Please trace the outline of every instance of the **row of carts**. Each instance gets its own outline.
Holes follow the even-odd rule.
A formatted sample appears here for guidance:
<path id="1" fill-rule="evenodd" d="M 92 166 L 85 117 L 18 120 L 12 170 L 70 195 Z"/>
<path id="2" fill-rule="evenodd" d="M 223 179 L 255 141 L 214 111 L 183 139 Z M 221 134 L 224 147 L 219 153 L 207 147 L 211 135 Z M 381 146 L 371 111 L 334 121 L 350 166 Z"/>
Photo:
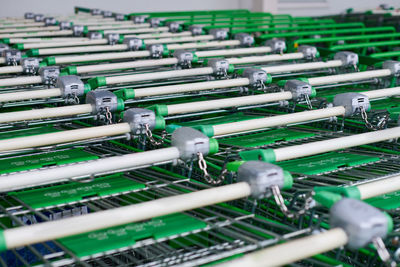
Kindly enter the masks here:
<path id="1" fill-rule="evenodd" d="M 400 144 L 400 79 L 400 19 L 395 10 L 383 9 L 360 13 L 350 12 L 335 16 L 312 18 L 234 10 L 196 11 L 121 14 L 103 10 L 77 7 L 71 16 L 48 16 L 28 12 L 22 17 L 0 18 L 0 266 L 241 266 L 397 266 L 400 262 Z"/>

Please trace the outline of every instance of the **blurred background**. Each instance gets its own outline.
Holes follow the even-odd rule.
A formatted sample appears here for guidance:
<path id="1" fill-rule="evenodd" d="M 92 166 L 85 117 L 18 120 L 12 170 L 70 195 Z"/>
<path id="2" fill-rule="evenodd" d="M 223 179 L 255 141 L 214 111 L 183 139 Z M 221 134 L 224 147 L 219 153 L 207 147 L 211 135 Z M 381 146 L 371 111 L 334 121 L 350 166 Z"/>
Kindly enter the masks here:
<path id="1" fill-rule="evenodd" d="M 136 12 L 147 12 L 181 10 L 202 10 L 225 9 L 248 9 L 254 11 L 258 11 L 290 14 L 296 16 L 301 16 L 305 15 L 310 16 L 326 15 L 343 12 L 348 8 L 353 8 L 361 11 L 374 8 L 383 3 L 381 0 L 354 0 L 350 1 L 346 0 L 203 0 L 199 1 L 191 0 L 111 0 L 68 0 L 64 1 L 60 0 L 1 0 L 0 17 L 17 16 L 22 16 L 25 12 L 30 11 L 36 13 L 45 11 L 49 14 L 58 15 L 73 13 L 73 7 L 77 5 L 88 7 L 93 7 L 125 13 Z M 386 0 L 384 3 L 393 6 L 397 6 L 400 0 Z"/>

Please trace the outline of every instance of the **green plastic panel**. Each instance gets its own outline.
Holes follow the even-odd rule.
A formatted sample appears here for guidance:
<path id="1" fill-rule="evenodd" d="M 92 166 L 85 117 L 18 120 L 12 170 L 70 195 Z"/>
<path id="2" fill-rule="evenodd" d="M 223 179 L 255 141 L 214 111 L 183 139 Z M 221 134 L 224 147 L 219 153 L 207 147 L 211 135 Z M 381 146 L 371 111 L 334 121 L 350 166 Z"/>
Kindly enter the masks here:
<path id="1" fill-rule="evenodd" d="M 53 152 L 34 155 L 12 158 L 0 159 L 0 174 L 33 169 L 45 167 L 46 166 L 59 165 L 77 162 L 82 161 L 98 159 L 99 157 L 94 155 L 79 148 L 73 149 L 62 151 Z"/>
<path id="2" fill-rule="evenodd" d="M 244 135 L 230 138 L 224 138 L 219 140 L 219 143 L 229 145 L 245 147 L 254 147 L 266 145 L 274 143 L 280 141 L 287 141 L 305 138 L 315 136 L 315 133 L 309 133 L 297 131 L 286 129 L 279 129 L 275 130 L 248 135 Z"/>
<path id="3" fill-rule="evenodd" d="M 30 190 L 19 192 L 13 192 L 9 193 L 33 208 L 47 207 L 50 206 L 68 203 L 81 200 L 88 197 L 103 196 L 137 189 L 144 188 L 144 184 L 137 183 L 125 177 L 121 174 L 112 175 L 98 178 L 89 183 L 83 183 L 75 182 L 62 185 Z"/>
<path id="4" fill-rule="evenodd" d="M 287 171 L 312 175 L 336 170 L 341 167 L 348 166 L 354 166 L 367 163 L 379 161 L 381 158 L 362 155 L 348 153 L 344 153 L 333 152 L 324 154 L 281 162 L 277 163 L 277 164 Z"/>
<path id="5" fill-rule="evenodd" d="M 46 125 L 46 126 L 30 128 L 28 129 L 22 129 L 9 131 L 3 132 L 0 133 L 0 140 L 27 136 L 42 134 L 56 132 L 62 131 L 56 128 L 52 125 Z"/>
<path id="6" fill-rule="evenodd" d="M 387 210 L 396 209 L 400 207 L 400 191 L 396 191 L 396 192 L 391 193 L 375 197 L 366 200 L 364 201 L 368 203 L 375 207 Z"/>
<path id="7" fill-rule="evenodd" d="M 400 115 L 400 99 L 398 98 L 389 98 L 391 99 L 386 99 L 375 101 L 371 101 L 371 105 L 372 109 L 377 110 L 381 110 L 385 109 L 390 113 L 392 118 L 395 119 L 397 119 L 398 115 Z"/>
<path id="8" fill-rule="evenodd" d="M 61 243 L 79 257 L 81 257 L 134 245 L 137 241 L 150 238 L 158 239 L 191 231 L 203 228 L 207 226 L 207 224 L 190 216 L 179 213 L 155 218 L 148 221 L 137 223 L 132 223 L 82 234 L 59 239 L 60 244 Z"/>

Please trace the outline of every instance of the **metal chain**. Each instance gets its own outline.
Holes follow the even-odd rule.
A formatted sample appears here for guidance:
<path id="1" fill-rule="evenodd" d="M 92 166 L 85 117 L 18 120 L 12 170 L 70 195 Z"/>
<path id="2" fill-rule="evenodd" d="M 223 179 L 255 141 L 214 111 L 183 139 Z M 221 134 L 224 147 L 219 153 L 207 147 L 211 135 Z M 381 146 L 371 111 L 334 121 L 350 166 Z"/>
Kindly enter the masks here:
<path id="1" fill-rule="evenodd" d="M 75 105 L 76 104 L 79 104 L 80 102 L 80 100 L 76 94 L 74 92 L 73 96 Z"/>
<path id="2" fill-rule="evenodd" d="M 256 87 L 260 89 L 258 90 L 261 90 L 265 92 L 267 87 L 266 86 L 263 81 L 259 80 L 261 81 L 258 81 L 258 86 Z"/>
<path id="3" fill-rule="evenodd" d="M 109 107 L 106 107 L 105 110 L 106 124 L 112 124 L 112 114 Z"/>
<path id="4" fill-rule="evenodd" d="M 217 72 L 217 76 L 221 76 L 225 78 L 225 79 L 229 79 L 229 77 L 226 70 L 221 70 Z"/>
<path id="5" fill-rule="evenodd" d="M 159 141 L 155 140 L 148 124 L 144 124 L 145 130 L 145 134 L 146 136 L 149 140 L 151 144 L 155 146 L 158 146 L 162 145 L 165 141 L 165 140 L 167 133 L 168 132 L 164 131 L 162 133 L 161 139 Z"/>
<path id="6" fill-rule="evenodd" d="M 207 164 L 202 153 L 200 152 L 197 153 L 198 159 L 198 163 L 200 170 L 202 170 L 204 174 L 203 177 L 206 181 L 208 183 L 214 185 L 221 184 L 225 179 L 225 177 L 228 172 L 228 170 L 224 167 L 217 179 L 213 179 L 211 175 L 208 173 L 207 168 Z"/>
<path id="7" fill-rule="evenodd" d="M 360 107 L 360 110 L 361 116 L 364 121 L 366 127 L 371 130 L 379 130 L 383 129 L 386 125 L 389 119 L 389 115 L 385 115 L 379 122 L 376 126 L 375 126 L 369 122 L 368 117 L 368 116 L 364 107 Z"/>
<path id="8" fill-rule="evenodd" d="M 396 262 L 392 259 L 390 254 L 387 249 L 383 241 L 380 237 L 375 237 L 372 241 L 372 242 L 376 249 L 378 254 L 382 261 L 386 263 L 388 267 L 389 266 L 393 267 L 397 266 Z"/>
<path id="9" fill-rule="evenodd" d="M 49 85 L 55 85 L 57 81 L 57 78 L 50 78 L 49 81 Z"/>
<path id="10" fill-rule="evenodd" d="M 212 179 L 207 170 L 207 164 L 204 158 L 202 153 L 200 152 L 197 153 L 198 159 L 198 163 L 200 170 L 202 170 L 203 171 L 205 180 L 209 183 L 212 183 Z"/>
<path id="11" fill-rule="evenodd" d="M 66 103 L 71 104 L 79 104 L 80 102 L 80 101 L 78 97 L 75 93 L 72 94 L 67 95 L 67 97 L 65 99 Z"/>
<path id="12" fill-rule="evenodd" d="M 191 62 L 187 60 L 184 61 L 180 64 L 176 65 L 179 66 L 180 66 L 182 70 L 183 69 L 188 69 L 192 68 Z"/>
<path id="13" fill-rule="evenodd" d="M 312 107 L 313 109 L 311 101 L 309 97 L 309 95 L 305 94 L 304 97 L 308 106 L 308 107 L 311 111 Z"/>
<path id="14" fill-rule="evenodd" d="M 37 73 L 37 69 L 34 67 L 29 68 L 31 69 L 30 72 L 32 75 L 36 75 Z"/>
<path id="15" fill-rule="evenodd" d="M 313 201 L 313 197 L 314 193 L 313 191 L 309 193 L 305 200 L 304 206 L 299 211 L 295 212 L 290 212 L 285 203 L 282 195 L 280 191 L 279 186 L 275 185 L 274 184 L 271 188 L 272 193 L 274 197 L 276 203 L 284 215 L 289 218 L 297 218 L 300 216 L 305 214 L 311 207 L 311 205 Z"/>

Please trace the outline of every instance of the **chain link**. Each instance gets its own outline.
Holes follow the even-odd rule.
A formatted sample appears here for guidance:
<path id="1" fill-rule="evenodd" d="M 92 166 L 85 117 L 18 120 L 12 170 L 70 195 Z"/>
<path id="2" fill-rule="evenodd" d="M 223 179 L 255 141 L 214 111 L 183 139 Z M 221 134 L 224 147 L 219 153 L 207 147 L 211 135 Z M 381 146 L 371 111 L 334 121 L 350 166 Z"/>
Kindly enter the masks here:
<path id="1" fill-rule="evenodd" d="M 256 83 L 258 84 L 257 87 L 258 89 L 263 91 L 266 92 L 266 88 L 267 88 L 263 81 L 261 81 L 261 80 Z"/>
<path id="2" fill-rule="evenodd" d="M 274 197 L 275 201 L 283 214 L 287 217 L 292 219 L 293 218 L 297 218 L 302 215 L 304 215 L 311 207 L 312 202 L 313 204 L 313 197 L 314 193 L 313 191 L 309 193 L 306 197 L 304 205 L 299 211 L 295 212 L 290 212 L 285 203 L 282 195 L 278 186 L 274 184 L 271 188 L 272 193 Z"/>
<path id="3" fill-rule="evenodd" d="M 202 170 L 203 171 L 205 180 L 209 183 L 213 182 L 212 181 L 212 179 L 207 170 L 207 164 L 204 158 L 202 153 L 200 152 L 197 153 L 198 159 L 198 163 L 200 170 Z"/>
<path id="4" fill-rule="evenodd" d="M 229 77 L 226 70 L 218 70 L 215 74 L 216 76 L 221 78 L 222 77 L 226 79 L 229 79 Z"/>
<path id="5" fill-rule="evenodd" d="M 393 267 L 397 266 L 396 262 L 392 259 L 390 254 L 387 249 L 383 241 L 380 237 L 375 237 L 372 241 L 373 245 L 374 245 L 381 260 L 387 264 L 387 266 Z"/>
<path id="6" fill-rule="evenodd" d="M 186 60 L 182 62 L 176 66 L 177 68 L 180 67 L 182 69 L 188 69 L 192 68 L 192 66 L 191 61 Z"/>
<path id="7" fill-rule="evenodd" d="M 75 93 L 72 94 L 67 95 L 66 99 L 65 97 L 65 102 L 69 104 L 78 104 L 80 103 L 80 99 L 78 97 Z"/>
<path id="8" fill-rule="evenodd" d="M 80 102 L 80 100 L 76 94 L 74 92 L 73 96 L 74 102 L 75 104 L 79 104 Z"/>
<path id="9" fill-rule="evenodd" d="M 360 107 L 360 110 L 361 116 L 364 121 L 366 127 L 371 130 L 379 130 L 383 129 L 386 125 L 389 119 L 389 115 L 387 114 L 380 120 L 376 126 L 371 123 L 368 119 L 368 116 L 364 107 Z"/>
<path id="10" fill-rule="evenodd" d="M 217 185 L 222 183 L 225 179 L 225 177 L 228 172 L 224 165 L 223 169 L 217 179 L 213 179 L 211 175 L 208 173 L 207 168 L 207 164 L 202 153 L 200 152 L 197 153 L 198 159 L 198 164 L 201 171 L 202 169 L 203 175 L 204 173 L 203 177 L 206 181 L 208 183 L 213 185 Z"/>
<path id="11" fill-rule="evenodd" d="M 146 136 L 149 140 L 151 144 L 155 146 L 159 146 L 163 144 L 165 141 L 166 135 L 167 137 L 167 132 L 165 131 L 162 132 L 161 139 L 159 141 L 155 140 L 148 124 L 144 124 L 145 130 L 145 134 Z"/>
<path id="12" fill-rule="evenodd" d="M 24 72 L 28 74 L 35 75 L 36 73 L 36 68 L 32 66 L 29 66 L 25 68 L 24 71 Z"/>
<path id="13" fill-rule="evenodd" d="M 309 95 L 305 94 L 304 97 L 308 106 L 308 107 L 311 111 L 312 107 L 313 109 L 311 101 L 309 97 Z"/>
<path id="14" fill-rule="evenodd" d="M 108 106 L 107 108 L 106 106 L 105 111 L 106 123 L 108 124 L 112 124 L 112 114 Z"/>

